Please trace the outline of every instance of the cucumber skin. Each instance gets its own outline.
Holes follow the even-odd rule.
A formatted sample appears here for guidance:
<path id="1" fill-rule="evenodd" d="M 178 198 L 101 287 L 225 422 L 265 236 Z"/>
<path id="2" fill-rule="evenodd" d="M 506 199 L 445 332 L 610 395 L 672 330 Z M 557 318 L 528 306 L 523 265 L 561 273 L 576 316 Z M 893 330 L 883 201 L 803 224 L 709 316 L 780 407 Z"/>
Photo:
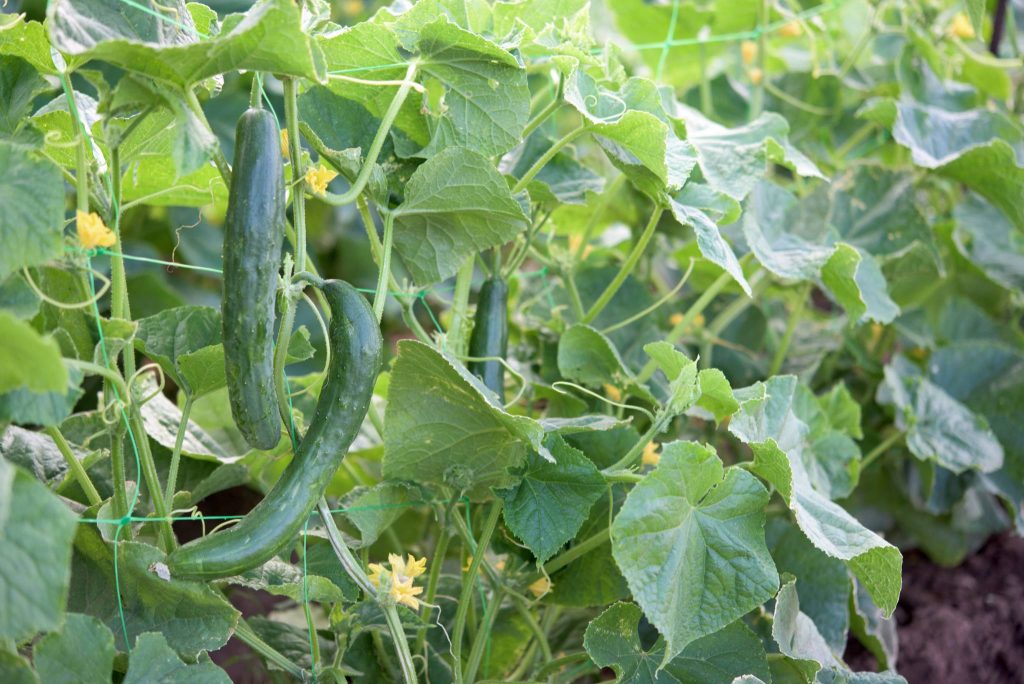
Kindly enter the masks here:
<path id="1" fill-rule="evenodd" d="M 474 326 L 470 340 L 469 353 L 470 357 L 506 357 L 508 340 L 508 285 L 502 278 L 490 278 L 483 283 L 479 292 L 477 308 L 474 317 Z M 496 361 L 470 361 L 467 369 L 481 379 L 486 386 L 497 394 L 500 400 L 504 403 L 504 366 Z"/>
<path id="2" fill-rule="evenodd" d="M 239 574 L 262 564 L 284 550 L 296 538 L 355 439 L 369 407 L 375 382 L 383 364 L 383 342 L 376 318 L 364 296 L 344 281 L 327 281 L 322 289 L 332 314 L 329 330 L 332 357 L 312 421 L 292 460 L 267 496 L 235 526 L 188 543 L 172 552 L 167 561 L 172 575 L 188 579 L 215 579 Z"/>
<path id="3" fill-rule="evenodd" d="M 269 111 L 249 109 L 240 118 L 237 126 L 234 161 L 224 234 L 222 318 L 227 387 L 234 421 L 250 446 L 266 450 L 274 448 L 280 440 L 282 422 L 274 390 L 273 373 L 275 306 L 285 222 L 285 196 L 279 133 L 274 116 Z"/>

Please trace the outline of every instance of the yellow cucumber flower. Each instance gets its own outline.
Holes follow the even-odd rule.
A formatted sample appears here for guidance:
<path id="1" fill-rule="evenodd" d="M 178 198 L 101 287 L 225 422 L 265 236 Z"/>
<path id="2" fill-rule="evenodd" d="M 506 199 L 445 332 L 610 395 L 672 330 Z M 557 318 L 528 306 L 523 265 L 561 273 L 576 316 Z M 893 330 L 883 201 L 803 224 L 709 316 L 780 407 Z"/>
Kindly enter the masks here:
<path id="1" fill-rule="evenodd" d="M 778 32 L 781 37 L 799 37 L 802 33 L 802 28 L 799 22 L 795 20 L 793 20 L 782 26 Z"/>
<path id="2" fill-rule="evenodd" d="M 280 140 L 282 156 L 284 160 L 289 160 L 290 156 L 289 137 L 287 129 L 281 129 L 280 134 Z"/>
<path id="3" fill-rule="evenodd" d="M 552 584 L 549 578 L 545 577 L 542 577 L 529 585 L 528 590 L 537 598 L 539 598 L 550 591 Z"/>
<path id="4" fill-rule="evenodd" d="M 970 40 L 976 38 L 976 33 L 970 20 L 964 12 L 959 12 L 953 19 L 949 28 L 949 33 L 958 38 L 965 40 Z"/>
<path id="5" fill-rule="evenodd" d="M 104 223 L 100 217 L 94 212 L 86 212 L 79 210 L 76 214 L 76 227 L 79 244 L 85 249 L 90 250 L 99 247 L 112 247 L 116 242 L 116 236 Z"/>
<path id="6" fill-rule="evenodd" d="M 749 65 L 753 63 L 757 56 L 758 52 L 758 44 L 751 40 L 743 40 L 740 47 L 741 53 L 741 57 L 744 64 Z"/>
<path id="7" fill-rule="evenodd" d="M 327 168 L 321 164 L 321 165 L 315 168 L 311 168 L 306 171 L 305 178 L 306 183 L 315 194 L 322 195 L 326 193 L 328 184 L 339 175 L 336 171 Z"/>
<path id="8" fill-rule="evenodd" d="M 645 447 L 642 453 L 642 458 L 641 460 L 643 465 L 652 466 L 656 466 L 660 461 L 660 455 L 658 451 L 660 445 L 655 442 L 650 442 Z"/>
<path id="9" fill-rule="evenodd" d="M 603 387 L 609 399 L 616 402 L 620 402 L 622 398 L 622 394 L 620 390 L 616 387 L 610 384 L 604 384 Z"/>

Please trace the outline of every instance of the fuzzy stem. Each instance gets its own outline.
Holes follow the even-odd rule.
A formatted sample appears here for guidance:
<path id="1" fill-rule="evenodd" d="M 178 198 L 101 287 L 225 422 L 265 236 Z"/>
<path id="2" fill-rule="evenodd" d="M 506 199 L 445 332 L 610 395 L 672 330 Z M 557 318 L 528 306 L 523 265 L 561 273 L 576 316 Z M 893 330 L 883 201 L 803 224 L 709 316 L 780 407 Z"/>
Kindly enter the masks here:
<path id="1" fill-rule="evenodd" d="M 45 433 L 51 437 L 67 463 L 68 467 L 83 490 L 90 505 L 95 506 L 102 503 L 102 499 L 82 464 L 74 455 L 68 443 L 57 427 L 50 426 L 45 428 Z"/>

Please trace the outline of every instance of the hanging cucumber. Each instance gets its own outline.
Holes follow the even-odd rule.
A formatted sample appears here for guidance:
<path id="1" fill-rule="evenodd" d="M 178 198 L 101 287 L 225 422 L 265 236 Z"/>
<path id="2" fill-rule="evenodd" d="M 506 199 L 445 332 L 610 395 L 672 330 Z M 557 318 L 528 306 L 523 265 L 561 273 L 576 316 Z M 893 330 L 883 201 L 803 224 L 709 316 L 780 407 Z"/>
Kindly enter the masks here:
<path id="1" fill-rule="evenodd" d="M 268 495 L 235 526 L 191 542 L 172 552 L 167 561 L 171 571 L 177 577 L 208 579 L 231 576 L 260 565 L 282 551 L 296 538 L 356 436 L 369 407 L 375 381 L 382 365 L 382 338 L 376 319 L 366 299 L 349 284 L 335 280 L 324 283 L 322 290 L 332 315 L 329 330 L 331 360 L 309 429 L 299 444 L 294 457 Z"/>
<path id="2" fill-rule="evenodd" d="M 274 116 L 266 110 L 248 109 L 237 123 L 234 161 L 225 226 L 223 257 L 223 288 L 222 311 L 226 377 L 232 415 L 245 440 L 255 449 L 272 449 L 281 437 L 281 419 L 274 391 L 273 373 L 275 302 L 285 221 L 285 200 L 279 132 Z"/>
<path id="3" fill-rule="evenodd" d="M 496 277 L 487 280 L 481 285 L 469 348 L 469 355 L 476 358 L 485 357 L 496 357 L 504 359 L 507 353 L 508 324 L 507 315 L 508 287 L 503 279 Z M 480 378 L 487 387 L 493 391 L 504 401 L 504 367 L 499 361 L 471 361 L 468 366 L 468 370 Z"/>

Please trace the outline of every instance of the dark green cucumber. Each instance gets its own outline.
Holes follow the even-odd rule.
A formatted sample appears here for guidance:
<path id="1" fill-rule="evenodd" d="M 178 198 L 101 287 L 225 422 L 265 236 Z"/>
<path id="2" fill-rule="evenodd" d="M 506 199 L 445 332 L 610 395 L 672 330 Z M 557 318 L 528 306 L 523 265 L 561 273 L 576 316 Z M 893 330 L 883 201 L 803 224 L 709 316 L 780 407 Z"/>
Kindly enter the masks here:
<path id="1" fill-rule="evenodd" d="M 275 305 L 285 221 L 285 199 L 279 131 L 274 117 L 269 111 L 249 109 L 240 118 L 237 126 L 233 169 L 226 217 L 223 253 L 223 286 L 222 311 L 226 380 L 234 420 L 246 441 L 255 449 L 272 449 L 280 440 L 282 423 L 274 391 L 273 372 Z"/>
<path id="2" fill-rule="evenodd" d="M 264 563 L 288 547 L 296 538 L 356 436 L 370 404 L 375 381 L 382 365 L 382 337 L 375 317 L 365 297 L 344 281 L 327 281 L 322 290 L 332 314 L 329 330 L 331 360 L 309 429 L 301 441 L 293 459 L 267 496 L 235 526 L 191 542 L 173 551 L 167 560 L 171 573 L 177 577 L 207 579 L 236 575 Z"/>
<path id="3" fill-rule="evenodd" d="M 502 278 L 490 278 L 484 282 L 480 289 L 472 334 L 470 340 L 469 353 L 470 357 L 496 357 L 504 359 L 507 353 L 508 327 L 507 311 L 508 295 L 508 286 Z M 497 361 L 471 361 L 467 368 L 481 379 L 486 386 L 493 391 L 504 401 L 504 366 Z"/>

